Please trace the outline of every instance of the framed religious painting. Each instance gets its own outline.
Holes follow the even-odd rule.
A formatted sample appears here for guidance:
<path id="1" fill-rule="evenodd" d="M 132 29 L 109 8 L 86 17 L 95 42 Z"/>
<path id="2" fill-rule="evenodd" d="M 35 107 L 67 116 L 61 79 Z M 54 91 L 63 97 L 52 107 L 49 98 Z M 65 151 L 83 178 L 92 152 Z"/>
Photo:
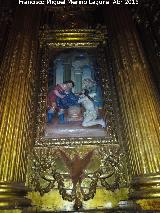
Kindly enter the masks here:
<path id="1" fill-rule="evenodd" d="M 83 143 L 85 144 L 106 143 L 115 140 L 113 132 L 113 121 L 112 116 L 113 114 L 111 104 L 109 76 L 107 69 L 105 56 L 103 47 L 106 41 L 106 34 L 95 30 L 68 30 L 62 31 L 46 31 L 41 34 L 40 63 L 39 95 L 38 108 L 37 133 L 36 145 L 52 144 L 65 144 L 63 145 Z"/>

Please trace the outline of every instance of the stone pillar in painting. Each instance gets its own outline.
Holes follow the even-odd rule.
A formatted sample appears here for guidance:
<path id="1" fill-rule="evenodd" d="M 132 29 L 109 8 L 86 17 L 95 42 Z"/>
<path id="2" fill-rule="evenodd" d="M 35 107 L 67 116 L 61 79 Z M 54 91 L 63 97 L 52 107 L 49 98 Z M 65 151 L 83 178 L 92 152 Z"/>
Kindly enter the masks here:
<path id="1" fill-rule="evenodd" d="M 63 62 L 64 64 L 64 59 L 63 58 L 59 58 L 55 61 L 56 71 L 56 84 L 60 84 L 63 83 L 64 79 L 64 66 Z"/>
<path id="2" fill-rule="evenodd" d="M 27 163 L 27 154 L 30 152 L 33 145 L 34 129 L 35 106 L 34 95 L 35 95 L 37 62 L 38 29 L 40 16 L 40 8 L 32 7 L 19 7 L 16 11 L 12 29 L 10 33 L 6 48 L 7 50 L 4 55 L 1 67 L 1 72 L 0 81 L 2 86 L 0 93 L 1 94 L 0 101 L 0 175 L 0 207 L 2 208 L 27 205 L 29 204 L 29 200 L 25 198 L 26 191 L 25 183 Z"/>
<path id="3" fill-rule="evenodd" d="M 75 86 L 74 91 L 76 93 L 81 92 L 82 86 L 82 75 L 81 62 L 79 61 L 76 61 L 72 62 L 72 70 L 73 74 L 74 78 L 73 76 L 73 81 L 75 82 Z"/>
<path id="4" fill-rule="evenodd" d="M 131 176 L 131 190 L 129 196 L 132 199 L 136 199 L 142 207 L 148 206 L 148 209 L 158 209 L 158 205 L 160 196 L 160 104 L 158 94 L 153 81 L 148 64 L 145 57 L 140 41 L 130 15 L 126 8 L 115 7 L 106 12 L 105 10 L 106 18 L 106 23 L 108 27 L 112 48 L 114 66 L 113 67 L 113 71 L 115 78 L 124 128 L 124 135 L 126 139 L 126 147 L 128 159 L 128 165 Z"/>

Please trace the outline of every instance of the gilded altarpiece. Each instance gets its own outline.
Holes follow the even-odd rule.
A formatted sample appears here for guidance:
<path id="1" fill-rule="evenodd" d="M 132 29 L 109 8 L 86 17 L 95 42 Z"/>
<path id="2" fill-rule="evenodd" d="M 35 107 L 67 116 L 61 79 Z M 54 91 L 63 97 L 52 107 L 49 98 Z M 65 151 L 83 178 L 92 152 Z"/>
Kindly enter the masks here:
<path id="1" fill-rule="evenodd" d="M 116 119 L 119 115 L 115 114 L 117 105 L 114 87 L 110 78 L 109 74 L 105 52 L 105 48 L 107 40 L 106 28 L 97 28 L 99 29 L 54 30 L 45 30 L 40 32 L 40 49 L 39 53 L 40 63 L 40 74 L 38 82 L 39 86 L 37 112 L 37 122 L 36 141 L 34 146 L 33 155 L 30 155 L 28 178 L 28 186 L 32 189 L 28 196 L 39 210 L 48 210 L 65 211 L 81 209 L 96 209 L 115 208 L 120 200 L 127 199 L 127 170 L 125 162 L 125 154 L 123 149 L 120 145 L 120 137 L 119 133 L 120 123 L 118 126 Z M 104 130 L 106 136 L 98 137 L 86 137 L 82 136 L 76 137 L 67 137 L 57 138 L 53 136 L 49 138 L 45 137 L 46 119 L 46 106 L 48 86 L 48 73 L 50 58 L 57 52 L 64 52 L 65 50 L 76 51 L 92 51 L 96 56 L 97 63 L 99 64 L 99 75 L 103 91 L 104 106 L 103 109 L 103 118 L 107 124 Z"/>

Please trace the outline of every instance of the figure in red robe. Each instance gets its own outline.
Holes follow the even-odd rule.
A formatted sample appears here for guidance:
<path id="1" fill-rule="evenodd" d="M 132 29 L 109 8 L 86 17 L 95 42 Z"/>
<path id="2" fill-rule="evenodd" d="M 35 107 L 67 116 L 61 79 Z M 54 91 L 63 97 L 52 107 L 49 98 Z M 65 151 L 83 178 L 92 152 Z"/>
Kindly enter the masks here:
<path id="1" fill-rule="evenodd" d="M 69 108 L 70 106 L 77 105 L 78 103 L 78 96 L 75 95 L 71 90 L 74 86 L 74 82 L 70 80 L 69 81 L 65 81 L 63 84 L 59 84 L 54 87 L 49 93 L 48 96 L 48 113 L 47 111 L 48 119 L 48 123 L 51 123 L 53 118 L 56 111 L 58 111 L 58 115 L 60 123 L 63 124 L 64 122 L 64 110 Z"/>

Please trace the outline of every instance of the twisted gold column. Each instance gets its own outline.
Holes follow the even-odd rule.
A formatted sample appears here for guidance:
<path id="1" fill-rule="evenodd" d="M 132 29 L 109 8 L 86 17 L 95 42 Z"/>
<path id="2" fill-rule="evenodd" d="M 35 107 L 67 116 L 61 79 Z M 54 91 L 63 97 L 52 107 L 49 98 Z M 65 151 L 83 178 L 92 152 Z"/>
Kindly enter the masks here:
<path id="1" fill-rule="evenodd" d="M 129 197 L 133 199 L 152 198 L 160 197 L 160 130 L 160 115 L 159 98 L 150 73 L 148 64 L 145 59 L 144 54 L 138 36 L 131 20 L 130 15 L 126 9 L 117 7 L 111 9 L 107 16 L 109 30 L 111 34 L 113 54 L 113 60 L 115 64 L 115 68 L 113 71 L 115 76 L 121 111 L 124 128 L 124 133 L 126 140 L 126 144 L 129 168 L 132 179 L 131 185 L 132 189 Z"/>
<path id="2" fill-rule="evenodd" d="M 35 103 L 34 99 L 36 75 L 37 37 L 39 18 L 39 10 L 26 7 L 22 8 L 17 9 L 15 17 L 14 24 L 12 31 L 10 34 L 4 59 L 2 63 L 0 80 L 1 82 L 0 92 L 1 96 L 0 101 L 0 174 L 0 207 L 5 207 L 6 206 L 10 207 L 22 205 L 28 205 L 29 201 L 23 197 L 26 193 L 26 189 L 24 184 L 27 164 L 27 154 L 32 147 L 34 130 L 34 126 Z"/>

